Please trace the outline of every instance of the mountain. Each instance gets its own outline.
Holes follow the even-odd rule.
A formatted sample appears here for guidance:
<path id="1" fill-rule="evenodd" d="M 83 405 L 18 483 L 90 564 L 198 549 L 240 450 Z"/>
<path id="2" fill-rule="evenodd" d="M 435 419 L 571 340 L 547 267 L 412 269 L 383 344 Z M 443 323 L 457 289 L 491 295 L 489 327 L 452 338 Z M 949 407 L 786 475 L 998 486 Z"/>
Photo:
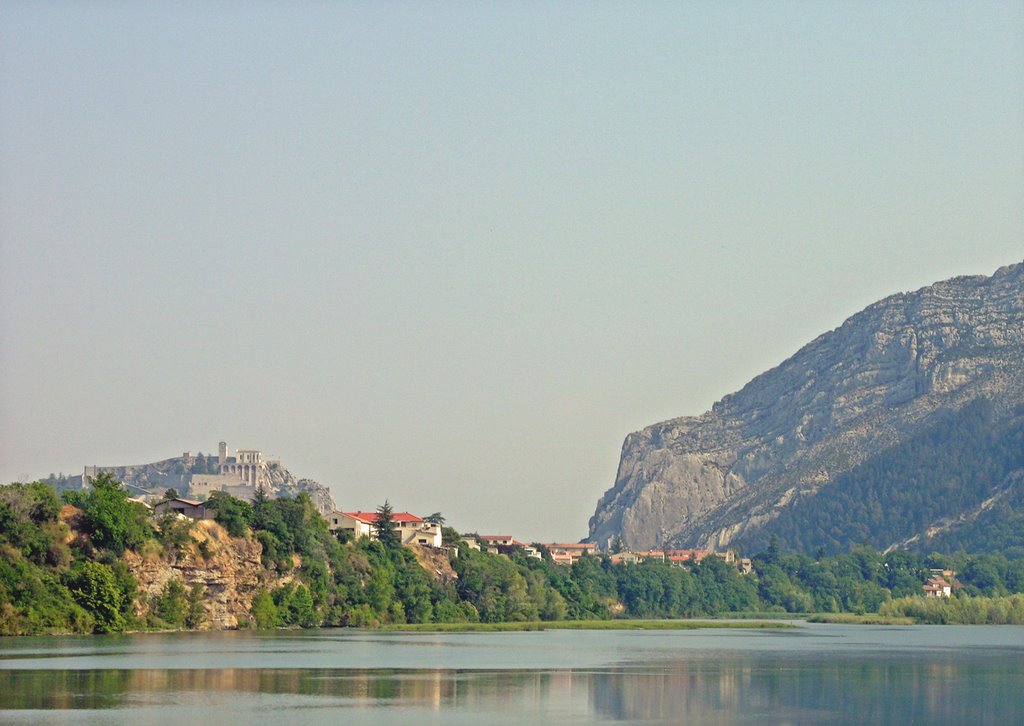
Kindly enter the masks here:
<path id="1" fill-rule="evenodd" d="M 994 526 L 1011 545 L 1024 546 L 1024 519 L 1019 508 L 1024 475 L 1024 262 L 998 269 L 993 276 L 958 277 L 880 300 L 802 348 L 795 355 L 716 403 L 708 413 L 658 423 L 626 437 L 614 486 L 599 500 L 587 540 L 604 547 L 618 537 L 630 548 L 760 546 L 773 532 L 791 547 L 837 550 L 859 541 L 882 547 L 956 545 L 960 539 L 984 547 L 984 532 Z"/>

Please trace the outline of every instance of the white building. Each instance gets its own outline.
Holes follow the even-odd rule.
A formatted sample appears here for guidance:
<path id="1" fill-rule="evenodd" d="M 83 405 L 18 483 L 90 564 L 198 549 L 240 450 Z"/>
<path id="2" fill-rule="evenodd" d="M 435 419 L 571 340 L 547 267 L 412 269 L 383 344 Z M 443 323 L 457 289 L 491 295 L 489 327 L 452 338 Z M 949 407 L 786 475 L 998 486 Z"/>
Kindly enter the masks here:
<path id="1" fill-rule="evenodd" d="M 441 547 L 442 543 L 441 527 L 406 512 L 392 513 L 392 520 L 403 544 L 414 544 L 422 546 Z M 327 519 L 329 530 L 333 532 L 348 530 L 354 539 L 365 536 L 373 540 L 377 539 L 375 524 L 378 514 L 374 512 L 331 512 Z"/>

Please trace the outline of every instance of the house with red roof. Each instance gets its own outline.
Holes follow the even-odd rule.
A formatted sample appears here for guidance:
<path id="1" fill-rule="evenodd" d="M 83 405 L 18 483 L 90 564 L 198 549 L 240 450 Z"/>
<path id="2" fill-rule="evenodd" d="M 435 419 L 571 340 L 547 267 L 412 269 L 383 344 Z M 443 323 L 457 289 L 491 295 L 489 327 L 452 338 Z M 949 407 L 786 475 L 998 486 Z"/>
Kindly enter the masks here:
<path id="1" fill-rule="evenodd" d="M 951 598 L 953 590 L 959 590 L 963 587 L 955 578 L 956 572 L 952 570 L 939 568 L 937 569 L 931 569 L 931 576 L 922 588 L 926 597 L 933 598 Z"/>
<path id="2" fill-rule="evenodd" d="M 596 551 L 596 546 L 592 544 L 570 543 L 549 543 L 544 545 L 548 550 L 554 563 L 559 564 L 573 564 L 579 560 L 582 556 L 592 553 Z"/>
<path id="3" fill-rule="evenodd" d="M 396 512 L 391 515 L 403 545 L 415 544 L 421 546 L 442 547 L 442 535 L 440 526 L 426 521 L 419 517 L 407 512 Z M 378 515 L 377 512 L 344 512 L 334 511 L 327 518 L 329 530 L 333 532 L 348 530 L 354 539 L 365 536 L 372 540 L 377 539 L 375 524 Z"/>
<path id="4" fill-rule="evenodd" d="M 647 560 L 663 561 L 676 565 L 682 565 L 688 563 L 697 563 L 710 556 L 718 557 L 731 564 L 736 564 L 735 553 L 731 551 L 721 552 L 714 552 L 709 550 L 687 549 L 666 549 L 662 550 L 628 551 L 611 554 L 609 558 L 613 564 L 636 563 Z M 750 563 L 748 559 L 748 572 Z"/>
<path id="5" fill-rule="evenodd" d="M 922 587 L 926 597 L 933 598 L 950 598 L 952 593 L 952 584 L 941 577 L 933 577 Z"/>
<path id="6" fill-rule="evenodd" d="M 467 545 L 472 548 L 486 551 L 493 554 L 508 554 L 517 549 L 521 549 L 530 558 L 541 559 L 540 552 L 529 544 L 519 541 L 508 535 L 479 535 L 466 538 Z"/>

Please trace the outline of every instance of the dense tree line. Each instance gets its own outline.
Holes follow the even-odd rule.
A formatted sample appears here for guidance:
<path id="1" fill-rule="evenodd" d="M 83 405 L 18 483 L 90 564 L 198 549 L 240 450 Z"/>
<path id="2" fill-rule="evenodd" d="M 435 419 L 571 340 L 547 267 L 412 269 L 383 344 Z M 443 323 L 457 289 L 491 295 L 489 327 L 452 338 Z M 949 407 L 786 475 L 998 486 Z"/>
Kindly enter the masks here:
<path id="1" fill-rule="evenodd" d="M 933 624 L 961 624 L 1024 625 L 1024 594 L 1018 593 L 1011 595 L 998 597 L 934 599 L 915 597 L 898 598 L 884 603 L 879 610 L 880 614 L 890 617 L 910 617 L 920 623 Z"/>
<path id="2" fill-rule="evenodd" d="M 795 502 L 759 534 L 738 543 L 749 550 L 764 547 L 772 533 L 791 550 L 832 554 L 847 552 L 855 545 L 866 544 L 883 549 L 923 531 L 941 518 L 953 518 L 988 499 L 995 489 L 1012 481 L 1011 473 L 1024 468 L 1024 411 L 1005 421 L 999 418 L 991 401 L 979 398 L 914 437 L 879 454 L 839 476 L 823 490 Z M 1019 480 L 997 507 L 985 513 L 984 520 L 966 527 L 953 529 L 935 541 L 917 544 L 931 551 L 940 546 L 948 552 L 962 547 L 975 551 L 1012 551 L 1018 556 L 1024 555 L 1024 494 Z"/>
<path id="3" fill-rule="evenodd" d="M 128 547 L 140 545 L 153 533 L 145 508 L 129 501 L 123 489 L 108 476 L 100 476 L 88 493 L 78 492 L 73 497 L 82 510 L 80 524 L 86 537 L 77 539 L 74 549 L 68 543 L 68 527 L 58 519 L 62 503 L 50 486 L 38 482 L 0 487 L 0 633 L 8 634 L 55 631 L 86 632 L 104 632 L 122 630 L 132 624 L 136 584 L 125 565 L 117 558 Z"/>
<path id="4" fill-rule="evenodd" d="M 252 504 L 218 493 L 208 504 L 229 534 L 260 542 L 266 587 L 254 596 L 248 625 L 255 627 L 369 626 L 394 623 L 527 621 L 624 617 L 673 618 L 769 610 L 795 612 L 875 612 L 884 607 L 913 608 L 931 568 L 956 569 L 967 596 L 1003 597 L 1024 591 L 1024 560 L 997 555 L 941 555 L 899 551 L 884 554 L 864 545 L 832 557 L 785 553 L 778 537 L 753 558 L 753 573 L 746 575 L 716 556 L 682 567 L 658 560 L 616 565 L 603 555 L 585 556 L 571 566 L 553 564 L 549 555 L 534 560 L 518 549 L 505 556 L 470 550 L 452 528 L 443 528 L 445 543 L 459 551 L 450 561 L 441 551 L 415 551 L 401 544 L 390 522 L 390 504 L 380 507 L 376 525 L 383 538 L 352 541 L 333 535 L 307 495 L 270 499 L 260 493 Z M 40 483 L 0 486 L 0 633 L 106 632 L 130 629 L 202 627 L 204 614 L 202 589 L 172 579 L 161 593 L 142 595 L 123 558 L 128 550 L 145 557 L 167 556 L 177 550 L 205 555 L 205 539 L 193 537 L 195 522 L 172 515 L 155 520 L 106 474 L 98 476 L 89 492 L 65 492 L 64 501 L 74 506 L 60 516 L 62 503 L 50 486 Z M 1020 601 L 996 607 L 994 618 Z"/>
<path id="5" fill-rule="evenodd" d="M 1020 559 L 1024 558 L 1024 479 L 1019 479 L 1014 482 L 971 523 L 938 534 L 926 542 L 928 549 L 938 551 L 952 551 L 961 549 L 971 552 L 979 552 L 983 551 L 1002 552 L 1011 557 Z"/>

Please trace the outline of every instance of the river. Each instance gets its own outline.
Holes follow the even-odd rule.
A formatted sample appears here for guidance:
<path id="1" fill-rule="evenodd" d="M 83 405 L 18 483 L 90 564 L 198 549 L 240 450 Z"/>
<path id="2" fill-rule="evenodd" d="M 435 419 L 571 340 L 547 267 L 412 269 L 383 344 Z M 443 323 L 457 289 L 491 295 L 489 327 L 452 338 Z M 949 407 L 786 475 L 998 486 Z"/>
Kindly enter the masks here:
<path id="1" fill-rule="evenodd" d="M 1024 626 L 937 626 L 887 627 L 802 624 L 793 630 L 561 631 L 493 633 L 388 633 L 354 630 L 148 634 L 72 637 L 0 638 L 0 723 L 175 724 L 199 725 L 322 723 L 371 724 L 586 724 L 590 723 L 805 724 L 843 723 L 1024 724 Z"/>

